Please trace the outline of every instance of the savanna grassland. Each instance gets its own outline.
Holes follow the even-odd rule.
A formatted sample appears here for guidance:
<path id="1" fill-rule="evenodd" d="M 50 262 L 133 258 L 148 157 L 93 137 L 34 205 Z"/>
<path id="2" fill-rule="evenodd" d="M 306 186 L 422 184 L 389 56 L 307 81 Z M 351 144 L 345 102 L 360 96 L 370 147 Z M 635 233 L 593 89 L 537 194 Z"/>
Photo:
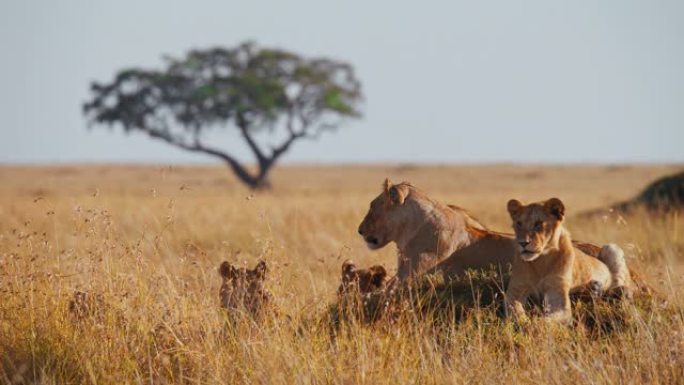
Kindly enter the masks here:
<path id="1" fill-rule="evenodd" d="M 585 218 L 572 215 L 629 198 L 655 178 L 679 170 L 682 166 L 319 166 L 285 166 L 274 171 L 272 191 L 253 194 L 238 184 L 223 167 L 102 166 L 0 167 L 0 383 L 81 384 L 191 383 L 196 384 L 317 384 L 429 384 L 433 383 L 608 384 L 684 383 L 684 312 L 680 311 L 684 255 L 684 219 L 676 214 L 653 216 L 640 212 L 625 217 L 612 213 Z M 371 253 L 355 231 L 386 175 L 395 181 L 408 180 L 437 199 L 465 207 L 492 229 L 508 232 L 510 224 L 505 207 L 507 199 L 539 200 L 557 196 L 565 201 L 569 216 L 567 225 L 576 238 L 600 244 L 614 240 L 626 250 L 631 265 L 661 293 L 647 312 L 633 308 L 629 326 L 610 333 L 588 333 L 581 328 L 548 325 L 540 321 L 522 330 L 484 311 L 472 311 L 465 319 L 437 328 L 428 320 L 407 316 L 390 325 L 347 325 L 333 339 L 327 308 L 335 302 L 341 263 L 349 257 L 362 266 L 381 262 L 392 270 L 397 264 L 393 245 Z M 219 307 L 219 264 L 224 260 L 251 266 L 260 258 L 270 263 L 267 283 L 282 313 L 257 324 L 247 319 L 231 322 Z M 97 312 L 80 320 L 69 313 L 69 301 L 76 290 L 97 296 Z"/>

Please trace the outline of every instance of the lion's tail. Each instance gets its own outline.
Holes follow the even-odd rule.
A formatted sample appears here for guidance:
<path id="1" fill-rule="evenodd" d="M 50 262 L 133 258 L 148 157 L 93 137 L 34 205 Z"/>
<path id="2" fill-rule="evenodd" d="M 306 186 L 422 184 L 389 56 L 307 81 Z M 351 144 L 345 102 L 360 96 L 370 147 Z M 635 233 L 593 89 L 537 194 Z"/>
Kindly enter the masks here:
<path id="1" fill-rule="evenodd" d="M 610 244 L 600 247 L 589 243 L 577 242 L 573 242 L 576 247 L 585 253 L 594 257 L 605 263 L 609 268 L 613 277 L 612 287 L 620 287 L 621 282 L 630 284 L 633 294 L 637 294 L 664 299 L 666 297 L 651 286 L 634 270 L 628 267 L 624 255 L 624 251 L 618 246 L 614 244 Z"/>
<path id="2" fill-rule="evenodd" d="M 623 250 L 615 244 L 610 244 L 603 246 L 597 258 L 607 265 L 613 277 L 612 288 L 628 288 L 630 296 L 635 294 L 662 299 L 666 297 L 647 283 L 635 270 L 631 269 L 627 266 Z"/>
<path id="3" fill-rule="evenodd" d="M 631 273 L 628 267 L 625 259 L 624 252 L 620 247 L 615 244 L 611 243 L 602 247 L 598 255 L 598 259 L 602 261 L 608 268 L 611 273 L 612 279 L 611 288 L 618 288 L 623 287 L 626 288 L 632 288 L 633 286 Z"/>

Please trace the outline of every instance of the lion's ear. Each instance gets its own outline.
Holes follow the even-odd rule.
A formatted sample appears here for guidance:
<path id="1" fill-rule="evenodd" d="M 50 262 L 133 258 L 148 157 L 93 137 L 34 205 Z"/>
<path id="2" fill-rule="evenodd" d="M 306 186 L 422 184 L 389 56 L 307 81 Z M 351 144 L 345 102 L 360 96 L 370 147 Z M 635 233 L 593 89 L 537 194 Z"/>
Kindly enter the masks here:
<path id="1" fill-rule="evenodd" d="M 562 221 L 564 217 L 565 213 L 565 208 L 563 203 L 560 199 L 556 198 L 552 198 L 547 200 L 544 205 L 545 211 L 549 214 Z"/>
<path id="2" fill-rule="evenodd" d="M 522 203 L 518 200 L 514 199 L 512 199 L 508 201 L 507 205 L 507 209 L 511 217 L 513 217 L 517 215 L 519 211 L 522 207 Z"/>
<path id="3" fill-rule="evenodd" d="M 382 265 L 375 265 L 371 267 L 370 266 L 369 270 L 371 273 L 371 281 L 373 285 L 378 287 L 382 286 L 387 275 L 387 273 L 385 269 Z"/>
<path id="4" fill-rule="evenodd" d="M 389 179 L 390 178 L 386 178 L 383 184 L 383 190 L 385 195 L 389 198 L 389 202 L 393 204 L 403 204 L 405 199 L 408 194 L 408 190 L 407 186 L 403 183 L 398 185 L 392 185 Z"/>
<path id="5" fill-rule="evenodd" d="M 388 193 L 390 200 L 393 204 L 397 204 L 400 205 L 404 203 L 405 199 L 408 194 L 408 190 L 406 186 L 402 184 L 403 185 L 397 185 L 391 186 Z"/>
<path id="6" fill-rule="evenodd" d="M 219 267 L 219 273 L 222 277 L 227 278 L 232 278 L 235 276 L 235 272 L 236 270 L 234 266 L 227 261 L 224 261 Z"/>
<path id="7" fill-rule="evenodd" d="M 386 178 L 383 183 L 383 192 L 387 194 L 389 191 L 392 185 L 390 180 L 388 179 L 390 178 Z"/>
<path id="8" fill-rule="evenodd" d="M 264 260 L 260 260 L 256 266 L 254 270 L 258 279 L 264 279 L 268 270 L 267 264 Z"/>

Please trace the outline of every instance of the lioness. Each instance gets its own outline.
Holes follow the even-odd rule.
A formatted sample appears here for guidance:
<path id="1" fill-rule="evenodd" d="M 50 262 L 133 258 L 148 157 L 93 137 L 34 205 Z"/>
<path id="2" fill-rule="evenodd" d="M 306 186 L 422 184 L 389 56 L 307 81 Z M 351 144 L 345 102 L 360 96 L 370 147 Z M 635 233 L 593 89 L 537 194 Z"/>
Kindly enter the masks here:
<path id="1" fill-rule="evenodd" d="M 545 317 L 550 320 L 565 321 L 571 317 L 570 293 L 584 291 L 601 293 L 613 288 L 621 288 L 628 293 L 631 288 L 630 275 L 621 249 L 614 245 L 603 246 L 598 258 L 587 255 L 573 246 L 570 234 L 563 226 L 565 211 L 564 203 L 556 198 L 552 198 L 547 201 L 523 205 L 520 201 L 513 199 L 508 202 L 507 208 L 513 223 L 517 245 L 510 280 L 505 297 L 507 314 L 518 319 L 525 318 L 524 303 L 529 294 L 538 294 L 543 298 Z"/>
<path id="2" fill-rule="evenodd" d="M 441 271 L 446 279 L 461 276 L 469 269 L 485 269 L 493 266 L 502 272 L 507 273 L 516 251 L 514 235 L 490 231 L 480 222 L 463 209 L 453 205 L 445 205 L 432 199 L 411 184 L 406 182 L 393 185 L 387 178 L 383 185 L 383 191 L 371 201 L 369 210 L 357 230 L 371 250 L 379 249 L 392 242 L 396 243 L 398 250 L 398 270 L 397 277 L 399 281 L 428 272 Z M 602 249 L 592 244 L 575 242 L 575 247 L 590 255 L 597 257 Z"/>
<path id="3" fill-rule="evenodd" d="M 225 260 L 219 267 L 219 273 L 223 280 L 220 290 L 220 296 L 221 306 L 232 311 L 240 311 L 256 317 L 263 315 L 264 311 L 271 306 L 271 294 L 265 289 L 264 284 L 268 268 L 266 262 L 260 260 L 254 269 L 240 268 L 234 266 Z"/>
<path id="4" fill-rule="evenodd" d="M 445 205 L 432 199 L 415 187 L 406 182 L 392 185 L 387 178 L 383 185 L 383 191 L 370 204 L 370 208 L 357 230 L 371 250 L 379 249 L 391 242 L 395 242 L 398 248 L 398 279 L 402 281 L 421 274 L 431 269 L 441 270 L 448 278 L 462 274 L 468 269 L 480 269 L 495 265 L 507 271 L 514 252 L 514 244 L 511 236 L 491 232 L 462 208 L 451 205 Z"/>
<path id="5" fill-rule="evenodd" d="M 341 283 L 338 290 L 338 295 L 343 295 L 352 292 L 357 292 L 361 294 L 365 294 L 380 290 L 382 290 L 385 286 L 387 275 L 386 269 L 381 265 L 375 265 L 365 269 L 360 269 L 350 260 L 346 260 L 342 266 L 342 270 Z"/>

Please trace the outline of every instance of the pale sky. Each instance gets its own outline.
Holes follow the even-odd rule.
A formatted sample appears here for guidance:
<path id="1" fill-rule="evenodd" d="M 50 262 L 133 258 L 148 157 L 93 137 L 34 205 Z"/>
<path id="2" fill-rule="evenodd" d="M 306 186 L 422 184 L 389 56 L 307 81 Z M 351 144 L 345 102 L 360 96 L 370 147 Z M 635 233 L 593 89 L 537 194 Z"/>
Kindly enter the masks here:
<path id="1" fill-rule="evenodd" d="M 1 0 L 0 5 L 0 163 L 105 162 L 212 162 L 213 158 L 184 152 L 141 135 L 128 135 L 101 127 L 88 131 L 80 109 L 92 80 L 109 81 L 117 70 L 132 66 L 160 68 L 163 54 L 180 55 L 192 48 L 235 45 L 250 38 L 265 46 L 281 47 L 308 56 L 325 56 L 352 62 L 365 89 L 364 119 L 351 122 L 317 142 L 297 143 L 284 160 L 290 162 L 440 162 L 684 162 L 684 1 L 630 0 L 540 1 L 372 1 L 274 0 L 270 1 L 72 0 Z M 250 160 L 243 143 L 230 134 L 214 144 Z"/>

